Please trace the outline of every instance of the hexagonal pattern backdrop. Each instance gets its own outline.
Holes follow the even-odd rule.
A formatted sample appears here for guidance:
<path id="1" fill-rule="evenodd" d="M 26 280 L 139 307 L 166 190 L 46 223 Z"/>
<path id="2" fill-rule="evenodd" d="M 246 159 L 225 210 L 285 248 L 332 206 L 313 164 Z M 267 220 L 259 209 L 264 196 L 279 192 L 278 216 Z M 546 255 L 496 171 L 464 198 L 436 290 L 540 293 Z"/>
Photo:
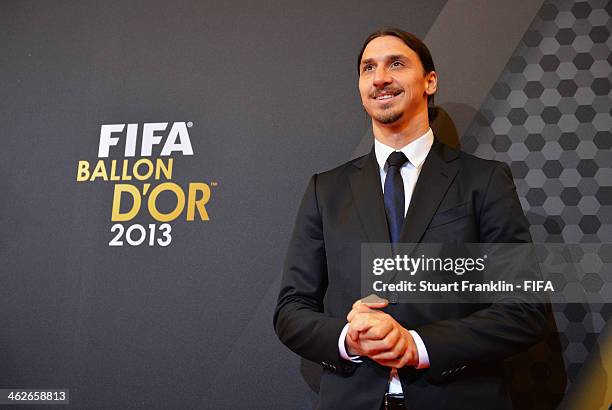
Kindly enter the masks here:
<path id="1" fill-rule="evenodd" d="M 510 164 L 521 203 L 532 226 L 531 231 L 534 241 L 560 243 L 612 243 L 612 128 L 610 86 L 612 41 L 610 37 L 612 2 L 604 0 L 586 1 L 546 1 L 528 30 L 461 141 L 462 149 L 481 157 L 499 160 Z M 612 314 L 611 304 L 590 305 L 568 304 L 552 306 L 559 333 L 561 349 L 570 385 L 595 345 L 597 337 Z M 536 358 L 532 367 L 532 377 L 553 377 L 540 368 L 541 363 Z M 604 253 L 610 248 L 602 245 L 601 258 L 610 257 Z"/>

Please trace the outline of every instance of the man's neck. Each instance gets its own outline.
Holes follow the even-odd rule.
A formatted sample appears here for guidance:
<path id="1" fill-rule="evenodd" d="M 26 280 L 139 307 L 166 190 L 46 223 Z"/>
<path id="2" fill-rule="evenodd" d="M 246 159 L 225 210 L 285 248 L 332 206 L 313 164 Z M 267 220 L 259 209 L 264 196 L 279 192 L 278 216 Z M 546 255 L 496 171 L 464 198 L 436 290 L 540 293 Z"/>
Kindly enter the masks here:
<path id="1" fill-rule="evenodd" d="M 395 149 L 399 149 L 407 145 L 420 137 L 426 133 L 430 127 L 428 119 L 427 112 L 425 112 L 410 119 L 410 121 L 404 124 L 382 124 L 372 120 L 373 131 L 374 137 L 382 143 Z"/>

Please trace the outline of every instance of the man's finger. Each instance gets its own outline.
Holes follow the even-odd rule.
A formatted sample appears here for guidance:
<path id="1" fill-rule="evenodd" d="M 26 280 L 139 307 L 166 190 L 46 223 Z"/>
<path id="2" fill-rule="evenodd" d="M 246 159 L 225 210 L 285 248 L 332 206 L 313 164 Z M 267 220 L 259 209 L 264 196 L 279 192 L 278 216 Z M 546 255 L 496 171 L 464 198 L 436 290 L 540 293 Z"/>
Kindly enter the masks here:
<path id="1" fill-rule="evenodd" d="M 370 311 L 370 308 L 363 304 L 360 304 L 356 306 L 352 308 L 352 309 L 347 316 L 347 318 L 350 316 L 351 317 L 358 313 L 364 313 Z M 347 319 L 349 320 L 349 321 L 352 319 Z"/>
<path id="2" fill-rule="evenodd" d="M 364 318 L 361 318 L 357 317 L 357 319 L 353 319 L 350 323 L 349 321 L 349 327 L 347 332 L 351 337 L 354 341 L 359 339 L 359 332 L 367 330 L 369 326 Z"/>
<path id="3" fill-rule="evenodd" d="M 371 359 L 373 360 L 379 364 L 386 367 L 397 368 L 401 368 L 399 365 L 399 361 L 397 360 L 379 360 Z"/>
<path id="4" fill-rule="evenodd" d="M 349 326 L 347 333 L 353 340 L 358 341 L 360 340 L 360 332 L 367 331 L 371 325 L 365 320 L 358 320 L 350 323 Z"/>
<path id="5" fill-rule="evenodd" d="M 405 366 L 416 366 L 418 363 L 418 353 L 409 348 L 404 352 L 405 353 L 394 359 L 384 359 L 384 354 L 380 354 L 379 356 L 370 357 L 375 361 L 380 364 L 384 366 L 390 367 L 401 368 Z"/>
<path id="6" fill-rule="evenodd" d="M 349 327 L 346 333 L 346 340 L 347 344 L 358 344 L 359 342 L 359 332 L 354 329 L 353 328 L 352 330 L 350 326 Z"/>
<path id="7" fill-rule="evenodd" d="M 369 307 L 365 304 L 358 304 L 353 307 L 353 308 L 349 313 L 347 316 L 347 320 L 350 322 L 354 317 L 356 314 L 361 313 L 371 313 L 375 312 L 374 310 Z"/>
<path id="8" fill-rule="evenodd" d="M 377 323 L 375 319 L 373 321 L 372 315 L 365 313 L 358 313 L 349 324 L 349 328 L 351 328 L 359 332 L 365 332 Z"/>
<path id="9" fill-rule="evenodd" d="M 349 322 L 353 321 L 355 316 L 358 312 L 357 312 L 354 307 L 347 315 L 347 321 Z"/>
<path id="10" fill-rule="evenodd" d="M 389 320 L 380 320 L 376 325 L 369 328 L 362 336 L 362 337 L 374 340 L 379 340 L 383 339 L 394 329 L 393 322 Z"/>
<path id="11" fill-rule="evenodd" d="M 381 351 L 371 357 L 374 361 L 390 361 L 394 360 L 399 361 L 402 357 L 406 348 L 406 343 L 404 339 L 400 338 L 390 349 L 388 343 L 383 344 L 387 349 Z"/>
<path id="12" fill-rule="evenodd" d="M 396 359 L 399 355 L 398 351 L 402 348 L 400 347 L 402 346 L 396 347 L 399 341 L 397 335 L 392 336 L 388 339 L 374 340 L 368 339 L 364 339 L 360 333 L 360 344 L 363 349 L 367 351 L 369 356 L 373 359 L 379 357 L 383 359 Z M 384 354 L 384 356 L 378 356 Z"/>
<path id="13" fill-rule="evenodd" d="M 349 326 L 348 330 L 347 331 L 347 337 L 351 338 L 354 341 L 358 341 L 359 337 L 359 332 L 353 327 Z"/>
<path id="14" fill-rule="evenodd" d="M 378 340 L 360 339 L 359 344 L 361 348 L 365 355 L 369 357 L 373 357 L 381 353 L 385 352 L 386 348 L 382 341 Z"/>

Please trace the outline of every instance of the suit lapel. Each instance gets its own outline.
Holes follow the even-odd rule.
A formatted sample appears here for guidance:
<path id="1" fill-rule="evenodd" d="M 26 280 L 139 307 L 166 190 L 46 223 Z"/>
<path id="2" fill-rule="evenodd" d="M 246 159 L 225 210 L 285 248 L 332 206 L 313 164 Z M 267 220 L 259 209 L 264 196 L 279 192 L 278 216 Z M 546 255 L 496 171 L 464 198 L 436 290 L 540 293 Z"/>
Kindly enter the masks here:
<path id="1" fill-rule="evenodd" d="M 353 164 L 357 169 L 349 177 L 349 181 L 356 209 L 366 234 L 367 240 L 374 243 L 388 243 L 390 240 L 388 227 L 385 213 L 379 167 L 375 155 L 373 148 L 369 155 L 363 157 Z"/>
<path id="2" fill-rule="evenodd" d="M 406 216 L 400 238 L 400 242 L 409 243 L 419 243 L 433 216 L 436 212 L 449 187 L 453 181 L 458 171 L 458 165 L 451 163 L 458 156 L 454 152 L 446 149 L 445 146 L 436 140 L 435 141 L 424 163 L 417 181 Z"/>

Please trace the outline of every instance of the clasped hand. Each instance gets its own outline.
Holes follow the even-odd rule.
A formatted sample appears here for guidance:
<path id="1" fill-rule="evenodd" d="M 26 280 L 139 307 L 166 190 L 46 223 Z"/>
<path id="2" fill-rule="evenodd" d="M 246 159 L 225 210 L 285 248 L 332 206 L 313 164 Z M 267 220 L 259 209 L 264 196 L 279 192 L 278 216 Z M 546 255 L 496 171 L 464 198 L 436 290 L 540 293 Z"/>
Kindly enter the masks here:
<path id="1" fill-rule="evenodd" d="M 366 356 L 384 366 L 395 368 L 401 368 L 405 366 L 418 366 L 418 352 L 414 340 L 408 330 L 403 327 L 390 315 L 380 310 L 388 305 L 388 301 L 384 300 L 376 303 L 365 303 L 359 300 L 353 304 L 352 309 L 347 316 L 349 326 L 345 342 L 348 354 L 352 355 Z"/>

